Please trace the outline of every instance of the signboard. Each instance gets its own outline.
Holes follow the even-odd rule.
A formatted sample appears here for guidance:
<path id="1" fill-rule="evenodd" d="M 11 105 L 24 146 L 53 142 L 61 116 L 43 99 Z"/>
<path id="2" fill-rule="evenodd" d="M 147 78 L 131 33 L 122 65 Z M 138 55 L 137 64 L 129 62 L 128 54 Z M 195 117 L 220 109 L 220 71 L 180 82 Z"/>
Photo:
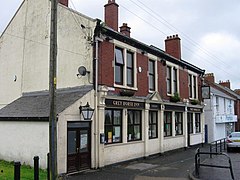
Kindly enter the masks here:
<path id="1" fill-rule="evenodd" d="M 144 109 L 145 107 L 145 103 L 141 102 L 131 101 L 124 100 L 112 99 L 106 99 L 105 102 L 106 105 L 109 106 L 117 107 L 130 108 L 139 108 Z"/>
<path id="2" fill-rule="evenodd" d="M 203 109 L 199 108 L 188 107 L 188 109 L 187 107 L 188 111 L 194 112 L 198 112 L 201 113 L 203 111 L 201 110 Z"/>
<path id="3" fill-rule="evenodd" d="M 185 111 L 185 106 L 181 106 L 171 105 L 165 105 L 165 110 L 179 111 Z"/>
<path id="4" fill-rule="evenodd" d="M 205 99 L 210 99 L 210 86 L 202 86 L 202 98 Z"/>
<path id="5" fill-rule="evenodd" d="M 161 109 L 161 104 L 157 104 L 151 103 L 150 105 L 150 109 L 158 110 Z"/>

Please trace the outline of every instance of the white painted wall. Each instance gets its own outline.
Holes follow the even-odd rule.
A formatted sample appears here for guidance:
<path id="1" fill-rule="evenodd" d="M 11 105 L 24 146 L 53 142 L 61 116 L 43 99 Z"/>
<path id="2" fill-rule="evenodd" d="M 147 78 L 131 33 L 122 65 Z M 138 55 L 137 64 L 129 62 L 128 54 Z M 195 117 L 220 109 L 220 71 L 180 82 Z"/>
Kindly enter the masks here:
<path id="1" fill-rule="evenodd" d="M 0 108 L 11 102 L 21 96 L 23 92 L 39 91 L 48 89 L 49 80 L 48 76 L 49 68 L 50 20 L 50 0 L 25 0 L 19 10 L 15 15 L 3 34 L 0 38 L 0 70 L 1 74 L 0 79 Z M 85 85 L 92 81 L 92 73 L 90 73 L 90 78 L 77 76 L 79 66 L 84 65 L 88 71 L 92 71 L 93 53 L 93 49 L 91 44 L 95 25 L 95 21 L 83 15 L 73 11 L 59 4 L 58 11 L 58 41 L 57 72 L 57 87 L 60 88 L 71 87 Z M 17 81 L 13 81 L 15 74 L 17 78 Z M 81 28 L 81 24 L 85 26 L 85 28 Z"/>
<path id="2" fill-rule="evenodd" d="M 164 138 L 163 144 L 163 148 L 164 152 L 167 151 L 168 151 L 184 147 L 185 144 L 184 141 L 185 143 L 184 138 L 186 136 L 177 136 L 173 137 L 168 137 Z"/>
<path id="3" fill-rule="evenodd" d="M 27 122 L 7 121 L 9 122 L 4 121 L 0 121 L 0 159 L 11 161 L 20 161 L 22 165 L 24 163 L 34 166 L 33 165 L 34 162 L 33 159 L 34 156 L 39 156 L 40 160 L 39 160 L 41 168 L 47 168 L 47 155 L 48 151 L 49 135 L 48 131 L 49 123 L 47 122 Z"/>
<path id="4" fill-rule="evenodd" d="M 106 145 L 104 149 L 104 164 L 107 165 L 119 162 L 121 162 L 137 158 L 144 157 L 144 144 L 141 140 L 140 142 L 133 142 L 124 144 Z"/>

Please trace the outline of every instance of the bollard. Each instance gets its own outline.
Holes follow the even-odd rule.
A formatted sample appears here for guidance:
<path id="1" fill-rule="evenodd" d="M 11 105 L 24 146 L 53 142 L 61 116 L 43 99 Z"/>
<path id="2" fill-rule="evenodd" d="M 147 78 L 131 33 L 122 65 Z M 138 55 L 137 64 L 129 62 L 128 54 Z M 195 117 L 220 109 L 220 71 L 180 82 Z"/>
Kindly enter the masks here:
<path id="1" fill-rule="evenodd" d="M 49 153 L 47 153 L 47 174 L 48 180 L 50 180 L 50 175 L 49 162 Z"/>
<path id="2" fill-rule="evenodd" d="M 34 156 L 33 161 L 34 159 L 34 180 L 39 180 L 39 157 L 38 156 Z"/>
<path id="3" fill-rule="evenodd" d="M 14 180 L 20 180 L 20 169 L 21 163 L 19 162 L 14 162 Z"/>

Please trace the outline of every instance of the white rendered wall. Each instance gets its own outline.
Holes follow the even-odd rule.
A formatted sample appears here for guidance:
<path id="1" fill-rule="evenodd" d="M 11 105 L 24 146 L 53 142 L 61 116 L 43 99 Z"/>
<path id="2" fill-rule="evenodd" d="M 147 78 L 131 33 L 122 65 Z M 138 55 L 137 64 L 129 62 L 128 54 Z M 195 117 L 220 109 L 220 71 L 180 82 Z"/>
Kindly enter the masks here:
<path id="1" fill-rule="evenodd" d="M 24 163 L 33 166 L 33 156 L 39 156 L 40 160 L 39 160 L 41 168 L 47 168 L 47 154 L 49 150 L 48 148 L 49 142 L 49 122 L 33 122 L 27 121 L 29 122 L 5 121 L 0 121 L 0 159 L 11 161 L 20 161 L 22 165 Z"/>
<path id="2" fill-rule="evenodd" d="M 51 5 L 49 0 L 25 0 L 22 5 L 0 38 L 0 69 L 1 73 L 0 80 L 0 108 L 1 108 L 21 96 L 23 92 L 47 90 L 49 85 L 49 60 L 50 38 L 50 15 Z M 85 85 L 92 81 L 92 70 L 93 54 L 92 41 L 95 24 L 95 21 L 81 14 L 74 12 L 59 4 L 58 11 L 58 32 L 57 79 L 57 88 L 64 88 Z M 77 77 L 78 69 L 82 65 L 86 67 L 88 71 L 91 71 L 89 78 L 87 74 L 85 77 Z M 18 77 L 16 81 L 14 81 L 14 76 Z M 81 28 L 82 24 L 85 28 Z"/>

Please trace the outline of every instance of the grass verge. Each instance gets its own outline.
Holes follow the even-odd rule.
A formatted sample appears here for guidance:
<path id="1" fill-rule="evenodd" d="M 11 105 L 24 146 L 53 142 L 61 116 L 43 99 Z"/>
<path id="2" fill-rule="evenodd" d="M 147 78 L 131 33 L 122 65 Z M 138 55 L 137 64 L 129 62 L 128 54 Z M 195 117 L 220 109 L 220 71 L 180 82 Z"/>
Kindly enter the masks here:
<path id="1" fill-rule="evenodd" d="M 14 178 L 14 162 L 8 162 L 1 160 L 0 161 L 0 180 L 13 180 Z M 34 178 L 34 171 L 33 167 L 31 167 L 27 165 L 21 165 L 20 172 L 20 179 L 23 180 L 33 180 Z M 39 179 L 42 180 L 46 180 L 47 178 L 47 171 L 45 170 L 40 169 L 39 172 Z"/>

